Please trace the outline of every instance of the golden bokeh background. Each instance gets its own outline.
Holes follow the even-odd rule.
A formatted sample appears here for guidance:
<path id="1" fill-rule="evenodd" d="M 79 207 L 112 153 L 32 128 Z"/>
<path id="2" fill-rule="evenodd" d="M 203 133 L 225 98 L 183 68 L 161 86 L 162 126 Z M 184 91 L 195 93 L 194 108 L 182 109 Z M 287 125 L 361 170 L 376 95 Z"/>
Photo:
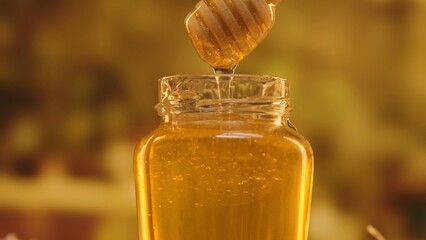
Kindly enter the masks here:
<path id="1" fill-rule="evenodd" d="M 154 128 L 159 122 L 153 107 L 157 100 L 157 79 L 165 75 L 212 73 L 211 69 L 199 59 L 184 31 L 183 19 L 195 4 L 196 0 L 0 0 L 0 239 L 12 232 L 24 240 L 124 240 L 137 239 L 137 230 L 132 165 L 133 148 L 141 137 Z M 293 108 L 292 121 L 313 145 L 316 163 L 310 233 L 310 240 L 357 240 L 372 239 L 364 229 L 367 224 L 375 225 L 389 240 L 426 240 L 426 0 L 313 0 L 297 1 L 285 0 L 278 6 L 276 23 L 268 37 L 237 69 L 238 73 L 279 75 L 290 80 Z"/>

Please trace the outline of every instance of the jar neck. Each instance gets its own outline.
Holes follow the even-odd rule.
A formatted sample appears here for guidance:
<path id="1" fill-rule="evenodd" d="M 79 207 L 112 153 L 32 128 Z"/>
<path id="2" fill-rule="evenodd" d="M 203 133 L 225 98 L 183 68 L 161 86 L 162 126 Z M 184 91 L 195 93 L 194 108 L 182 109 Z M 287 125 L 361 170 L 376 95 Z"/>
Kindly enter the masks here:
<path id="1" fill-rule="evenodd" d="M 240 121 L 272 124 L 279 125 L 288 120 L 290 111 L 288 83 L 285 79 L 269 76 L 245 75 L 207 75 L 197 76 L 173 76 L 160 79 L 159 84 L 159 97 L 160 101 L 156 106 L 158 113 L 162 119 L 162 123 L 181 124 L 187 122 L 205 122 L 209 121 L 236 122 Z"/>

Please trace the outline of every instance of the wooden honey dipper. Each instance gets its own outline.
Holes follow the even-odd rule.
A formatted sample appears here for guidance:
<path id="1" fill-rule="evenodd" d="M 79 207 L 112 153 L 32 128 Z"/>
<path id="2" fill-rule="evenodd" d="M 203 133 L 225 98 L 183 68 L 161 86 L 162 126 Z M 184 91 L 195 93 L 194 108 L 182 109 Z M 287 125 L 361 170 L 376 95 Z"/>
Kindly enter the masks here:
<path id="1" fill-rule="evenodd" d="M 186 30 L 195 48 L 202 59 L 215 69 L 232 69 L 246 56 L 257 47 L 266 36 L 274 24 L 275 16 L 275 7 L 281 0 L 204 0 L 197 3 L 194 9 L 188 15 L 185 20 Z"/>

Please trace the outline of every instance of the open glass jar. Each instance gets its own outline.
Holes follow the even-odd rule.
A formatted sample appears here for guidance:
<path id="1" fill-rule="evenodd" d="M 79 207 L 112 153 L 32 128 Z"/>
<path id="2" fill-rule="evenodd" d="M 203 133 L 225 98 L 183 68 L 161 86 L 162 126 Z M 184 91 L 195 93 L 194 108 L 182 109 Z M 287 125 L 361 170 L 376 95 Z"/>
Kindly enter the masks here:
<path id="1" fill-rule="evenodd" d="M 173 76 L 160 79 L 159 92 L 160 101 L 156 108 L 162 119 L 161 125 L 149 135 L 142 139 L 136 150 L 135 170 L 139 225 L 139 239 L 147 240 L 306 240 L 307 236 L 313 169 L 313 154 L 309 144 L 289 121 L 290 112 L 288 82 L 281 78 L 269 76 L 241 75 L 206 75 L 202 76 Z"/>

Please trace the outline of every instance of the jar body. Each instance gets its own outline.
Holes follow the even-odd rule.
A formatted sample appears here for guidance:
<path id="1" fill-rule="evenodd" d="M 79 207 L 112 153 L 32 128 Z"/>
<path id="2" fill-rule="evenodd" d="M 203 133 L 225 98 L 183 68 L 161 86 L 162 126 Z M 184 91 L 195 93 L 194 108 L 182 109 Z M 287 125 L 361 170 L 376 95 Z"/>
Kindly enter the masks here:
<path id="1" fill-rule="evenodd" d="M 219 112 L 187 113 L 181 114 L 172 121 L 163 122 L 155 131 L 141 141 L 136 149 L 135 164 L 136 187 L 139 225 L 139 239 L 144 240 L 307 240 L 313 168 L 313 155 L 309 143 L 286 121 L 281 121 L 281 115 L 277 118 L 264 118 L 252 113 Z"/>
<path id="2" fill-rule="evenodd" d="M 308 144 L 297 132 L 287 126 L 276 126 L 261 122 L 215 121 L 191 121 L 183 126 L 162 125 L 153 133 L 140 143 L 136 153 L 137 195 L 139 204 L 140 238 L 146 240 L 197 240 L 201 239 L 222 240 L 250 239 L 279 240 L 306 240 L 307 233 L 313 165 L 312 153 Z"/>

